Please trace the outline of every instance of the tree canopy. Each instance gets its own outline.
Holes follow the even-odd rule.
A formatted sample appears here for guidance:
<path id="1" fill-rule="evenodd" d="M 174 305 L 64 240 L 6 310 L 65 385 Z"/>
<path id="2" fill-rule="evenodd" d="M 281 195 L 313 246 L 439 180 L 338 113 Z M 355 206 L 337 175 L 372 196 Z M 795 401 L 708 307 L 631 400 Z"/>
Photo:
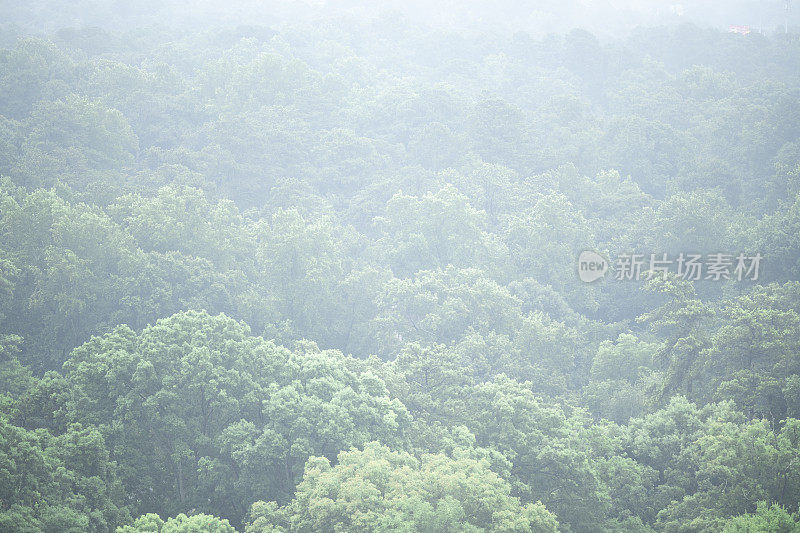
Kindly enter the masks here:
<path id="1" fill-rule="evenodd" d="M 457 8 L 485 22 L 459 31 L 402 16 L 360 17 L 356 8 L 314 21 L 295 3 L 274 1 L 274 19 L 245 20 L 258 5 L 223 10 L 214 23 L 200 16 L 173 24 L 165 14 L 181 12 L 174 2 L 78 2 L 68 8 L 85 17 L 74 20 L 40 0 L 2 3 L 0 20 L 0 531 L 171 533 L 351 532 L 714 533 L 800 532 L 800 40 L 795 28 L 743 32 L 685 24 L 675 5 L 663 25 L 612 34 L 576 28 L 545 34 L 491 31 L 493 15 L 471 1 Z M 496 12 L 532 19 L 567 8 L 541 1 L 528 12 L 497 1 Z M 582 282 L 579 259 L 586 253 L 607 267 L 596 281 Z M 744 1 L 727 9 L 744 17 Z"/>

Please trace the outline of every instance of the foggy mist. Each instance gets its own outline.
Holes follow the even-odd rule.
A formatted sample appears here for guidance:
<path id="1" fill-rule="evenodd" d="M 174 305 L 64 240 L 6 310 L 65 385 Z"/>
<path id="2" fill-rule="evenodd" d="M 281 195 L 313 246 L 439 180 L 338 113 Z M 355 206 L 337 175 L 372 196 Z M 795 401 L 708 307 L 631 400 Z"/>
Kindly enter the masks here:
<path id="1" fill-rule="evenodd" d="M 0 532 L 188 533 L 367 532 L 689 533 L 800 532 L 800 6 L 791 1 L 316 1 L 0 1 Z"/>

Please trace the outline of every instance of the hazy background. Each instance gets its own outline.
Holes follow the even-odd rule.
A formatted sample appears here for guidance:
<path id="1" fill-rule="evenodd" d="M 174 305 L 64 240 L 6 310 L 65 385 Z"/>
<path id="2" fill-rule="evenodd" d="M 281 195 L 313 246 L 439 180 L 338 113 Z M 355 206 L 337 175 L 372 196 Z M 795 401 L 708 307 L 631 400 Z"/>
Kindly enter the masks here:
<path id="1" fill-rule="evenodd" d="M 132 0 L 32 1 L 2 0 L 0 4 L 1 24 L 18 26 L 24 33 L 49 32 L 62 27 L 98 26 L 109 29 L 124 29 L 138 26 L 165 25 L 170 27 L 227 26 L 234 24 L 276 24 L 329 17 L 354 17 L 366 20 L 381 18 L 396 20 L 399 13 L 410 22 L 422 23 L 438 29 L 479 32 L 507 32 L 526 31 L 536 36 L 564 32 L 577 27 L 588 29 L 599 36 L 620 36 L 637 26 L 690 23 L 724 29 L 731 25 L 746 25 L 765 32 L 783 31 L 786 23 L 791 27 L 800 24 L 800 6 L 792 5 L 787 13 L 785 0 L 733 0 L 722 2 L 718 0 L 545 0 L 541 1 L 501 0 L 491 2 L 470 0 L 455 1 L 387 0 L 378 2 L 358 0 L 281 0 L 263 1 L 249 0 L 180 2 L 175 0 Z"/>

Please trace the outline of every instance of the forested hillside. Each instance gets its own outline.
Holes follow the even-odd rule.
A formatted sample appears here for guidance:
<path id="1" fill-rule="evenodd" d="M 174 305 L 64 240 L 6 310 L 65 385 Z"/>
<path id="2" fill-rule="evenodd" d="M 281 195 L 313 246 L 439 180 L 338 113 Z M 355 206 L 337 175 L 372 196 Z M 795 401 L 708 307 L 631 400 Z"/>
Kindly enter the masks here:
<path id="1" fill-rule="evenodd" d="M 358 531 L 636 533 L 800 532 L 800 40 L 792 32 L 743 35 L 688 25 L 641 29 L 608 41 L 581 29 L 540 38 L 525 33 L 464 35 L 387 17 L 366 23 L 342 20 L 219 29 L 62 29 L 37 35 L 14 25 L 0 25 L 0 523 L 3 532 L 349 532 Z M 578 256 L 588 250 L 609 263 L 604 279 L 580 281 Z M 683 267 L 688 256 L 702 257 L 706 269 L 693 278 Z M 716 277 L 710 265 L 717 254 L 729 267 Z M 657 271 L 652 258 L 670 260 L 670 272 Z M 626 274 L 625 257 L 644 261 Z"/>

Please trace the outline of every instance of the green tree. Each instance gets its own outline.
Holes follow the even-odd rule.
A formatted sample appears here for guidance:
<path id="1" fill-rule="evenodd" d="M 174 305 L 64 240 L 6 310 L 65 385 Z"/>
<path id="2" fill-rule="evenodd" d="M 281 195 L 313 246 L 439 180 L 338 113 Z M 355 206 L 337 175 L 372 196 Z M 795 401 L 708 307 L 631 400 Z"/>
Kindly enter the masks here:
<path id="1" fill-rule="evenodd" d="M 425 454 L 419 460 L 405 452 L 396 452 L 375 442 L 364 445 L 364 449 L 340 452 L 335 467 L 326 458 L 311 457 L 294 499 L 282 508 L 272 503 L 257 502 L 252 506 L 250 522 L 245 531 L 253 533 L 265 531 L 421 531 L 507 531 L 558 532 L 558 521 L 540 503 L 524 506 L 510 494 L 510 486 L 489 468 L 486 461 L 470 457 L 468 450 L 457 450 L 452 457 L 441 454 Z"/>
<path id="2" fill-rule="evenodd" d="M 645 283 L 644 290 L 660 298 L 664 303 L 655 309 L 636 318 L 638 322 L 647 323 L 652 330 L 660 334 L 664 339 L 653 359 L 655 365 L 663 374 L 662 384 L 656 394 L 656 402 L 667 397 L 674 392 L 683 392 L 691 396 L 702 365 L 701 355 L 707 344 L 701 322 L 711 316 L 713 311 L 698 298 L 691 282 L 682 279 L 671 273 L 655 275 Z"/>
<path id="3" fill-rule="evenodd" d="M 223 315 L 211 316 L 203 312 L 186 312 L 158 322 L 138 335 L 124 326 L 102 337 L 97 337 L 75 350 L 65 366 L 66 378 L 72 389 L 67 418 L 97 425 L 103 430 L 114 460 L 121 464 L 120 475 L 137 511 L 156 510 L 169 516 L 195 508 L 230 517 L 236 525 L 258 493 L 280 500 L 288 499 L 302 473 L 302 466 L 310 455 L 334 456 L 339 450 L 378 438 L 388 443 L 402 443 L 409 416 L 401 402 L 390 398 L 383 382 L 372 374 L 360 371 L 357 362 L 336 352 L 321 352 L 312 344 L 293 352 L 251 334 L 247 326 Z"/>
<path id="4" fill-rule="evenodd" d="M 722 533 L 747 533 L 753 531 L 767 531 L 777 533 L 797 533 L 800 529 L 796 515 L 790 514 L 783 508 L 776 504 L 768 505 L 768 502 L 759 502 L 755 512 L 741 515 L 730 519 L 725 523 Z"/>
<path id="5" fill-rule="evenodd" d="M 229 524 L 228 520 L 201 513 L 189 516 L 182 514 L 169 518 L 165 521 L 155 514 L 149 513 L 136 519 L 132 525 L 117 527 L 117 533 L 236 533 L 235 529 Z"/>
<path id="6" fill-rule="evenodd" d="M 130 517 L 122 487 L 117 477 L 116 464 L 110 461 L 104 440 L 98 429 L 73 425 L 62 435 L 54 436 L 44 430 L 29 431 L 11 424 L 5 415 L 0 415 L 0 508 L 0 530 L 30 532 L 40 531 L 51 532 L 108 531 L 128 521 Z"/>

